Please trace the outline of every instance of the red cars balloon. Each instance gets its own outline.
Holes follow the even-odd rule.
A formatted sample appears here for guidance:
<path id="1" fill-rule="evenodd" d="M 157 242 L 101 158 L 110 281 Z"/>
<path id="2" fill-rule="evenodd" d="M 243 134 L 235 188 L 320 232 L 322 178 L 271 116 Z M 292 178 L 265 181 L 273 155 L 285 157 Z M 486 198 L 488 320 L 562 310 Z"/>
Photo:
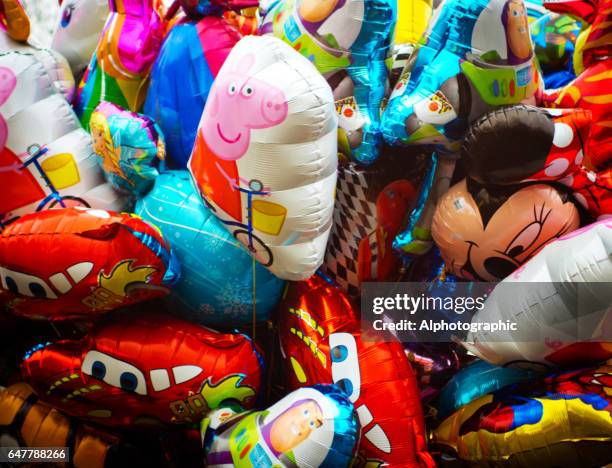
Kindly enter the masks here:
<path id="1" fill-rule="evenodd" d="M 145 300 L 166 295 L 169 291 L 168 287 L 176 282 L 180 274 L 179 266 L 168 245 L 157 230 L 139 218 L 132 215 L 92 209 L 67 208 L 40 212 L 24 216 L 7 226 L 0 235 L 0 296 L 8 297 L 8 304 L 14 313 L 32 318 L 62 319 L 89 316 Z"/>
<path id="2" fill-rule="evenodd" d="M 22 376 L 36 391 L 41 398 L 67 414 L 109 426 L 140 428 L 151 426 L 197 422 L 210 410 L 225 402 L 239 403 L 246 408 L 252 407 L 261 382 L 260 357 L 252 342 L 246 336 L 238 334 L 222 334 L 169 315 L 152 313 L 138 313 L 111 318 L 100 323 L 84 338 L 43 345 L 28 354 L 22 365 Z"/>
<path id="3" fill-rule="evenodd" d="M 280 330 L 281 352 L 289 372 L 289 383 L 292 389 L 317 383 L 334 383 L 344 390 L 355 407 L 362 429 L 359 453 L 360 462 L 408 467 L 435 466 L 427 448 L 423 415 L 415 375 L 407 359 L 401 344 L 395 341 L 385 342 L 368 341 L 361 335 L 360 324 L 346 296 L 338 289 L 328 284 L 317 275 L 309 280 L 291 284 L 281 305 Z"/>

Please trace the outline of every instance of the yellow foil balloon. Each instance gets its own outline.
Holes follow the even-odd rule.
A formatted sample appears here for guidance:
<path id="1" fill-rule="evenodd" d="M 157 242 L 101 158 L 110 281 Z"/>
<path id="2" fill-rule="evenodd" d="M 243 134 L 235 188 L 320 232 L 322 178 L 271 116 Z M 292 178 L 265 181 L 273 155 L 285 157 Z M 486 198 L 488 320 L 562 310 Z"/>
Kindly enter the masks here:
<path id="1" fill-rule="evenodd" d="M 395 44 L 416 44 L 424 33 L 427 27 L 432 14 L 432 0 L 398 0 L 398 19 L 395 34 Z"/>

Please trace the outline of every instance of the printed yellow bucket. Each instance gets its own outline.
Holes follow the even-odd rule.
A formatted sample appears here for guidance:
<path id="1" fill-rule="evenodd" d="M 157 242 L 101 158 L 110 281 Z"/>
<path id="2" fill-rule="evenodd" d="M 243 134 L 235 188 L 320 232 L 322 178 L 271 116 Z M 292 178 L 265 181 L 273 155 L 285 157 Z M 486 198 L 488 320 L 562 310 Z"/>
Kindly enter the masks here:
<path id="1" fill-rule="evenodd" d="M 263 200 L 253 200 L 252 205 L 253 227 L 258 231 L 275 236 L 279 234 L 286 218 L 287 210 L 284 206 L 271 202 Z"/>
<path id="2" fill-rule="evenodd" d="M 80 182 L 80 174 L 75 160 L 71 153 L 59 153 L 45 159 L 41 164 L 43 170 L 55 188 L 58 190 L 64 189 L 77 184 Z"/>

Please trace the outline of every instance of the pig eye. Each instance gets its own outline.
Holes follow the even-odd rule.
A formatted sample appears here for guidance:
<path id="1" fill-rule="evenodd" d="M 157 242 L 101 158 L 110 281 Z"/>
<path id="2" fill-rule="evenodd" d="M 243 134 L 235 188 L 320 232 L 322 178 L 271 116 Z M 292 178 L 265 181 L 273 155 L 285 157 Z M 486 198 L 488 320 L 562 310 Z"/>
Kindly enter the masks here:
<path id="1" fill-rule="evenodd" d="M 229 95 L 233 95 L 236 93 L 237 89 L 237 87 L 235 83 L 231 83 L 228 88 L 228 93 Z"/>
<path id="2" fill-rule="evenodd" d="M 253 88 L 250 86 L 244 86 L 242 90 L 242 95 L 246 97 L 250 97 L 254 92 Z"/>

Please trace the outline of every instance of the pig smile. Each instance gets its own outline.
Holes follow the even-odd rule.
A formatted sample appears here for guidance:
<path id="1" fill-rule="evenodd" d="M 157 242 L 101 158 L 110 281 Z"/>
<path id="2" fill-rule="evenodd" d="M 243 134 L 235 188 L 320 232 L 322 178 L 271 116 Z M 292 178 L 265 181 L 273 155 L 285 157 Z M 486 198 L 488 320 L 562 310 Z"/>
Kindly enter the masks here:
<path id="1" fill-rule="evenodd" d="M 220 123 L 217 123 L 217 131 L 222 140 L 226 142 L 227 143 L 231 144 L 235 143 L 240 140 L 241 136 L 241 133 L 237 133 L 239 134 L 233 139 L 226 137 L 223 133 L 221 129 Z"/>

